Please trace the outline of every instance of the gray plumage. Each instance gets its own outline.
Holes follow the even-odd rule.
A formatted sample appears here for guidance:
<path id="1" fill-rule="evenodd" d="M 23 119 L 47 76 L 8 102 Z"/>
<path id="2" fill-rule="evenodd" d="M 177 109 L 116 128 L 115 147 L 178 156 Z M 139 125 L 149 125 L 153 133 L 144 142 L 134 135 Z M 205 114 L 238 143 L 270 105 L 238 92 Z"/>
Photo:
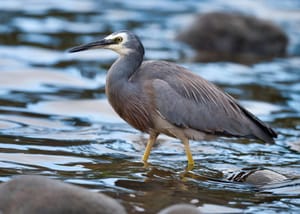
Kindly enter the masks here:
<path id="1" fill-rule="evenodd" d="M 273 143 L 276 133 L 268 126 L 236 102 L 234 98 L 220 90 L 218 87 L 195 74 L 180 66 L 170 62 L 162 61 L 143 61 L 144 53 L 144 48 L 138 37 L 129 31 L 120 31 L 107 36 L 102 40 L 73 48 L 69 52 L 75 52 L 93 48 L 104 48 L 113 50 L 121 55 L 113 64 L 108 72 L 106 82 L 106 93 L 110 103 L 115 110 L 124 120 L 137 129 L 150 134 L 149 146 L 146 150 L 150 150 L 157 136 L 161 133 L 181 139 L 185 144 L 187 150 L 189 150 L 188 143 L 188 139 L 201 140 L 206 135 L 214 135 L 232 137 L 242 137 L 258 139 L 268 143 Z M 190 162 L 192 161 L 191 155 L 186 151 Z M 148 159 L 145 151 L 144 161 Z"/>
<path id="2" fill-rule="evenodd" d="M 274 131 L 241 106 L 229 95 L 223 92 L 213 84 L 194 74 L 184 68 L 173 63 L 162 61 L 147 61 L 142 63 L 141 67 L 137 71 L 132 77 L 132 82 L 141 82 L 145 83 L 140 92 L 148 95 L 144 96 L 139 96 L 142 101 L 144 107 L 149 112 L 150 101 L 160 114 L 169 122 L 181 128 L 189 128 L 209 134 L 252 138 L 256 138 L 264 141 L 268 143 L 273 143 Z M 147 87 L 152 87 L 153 91 L 148 92 Z M 189 137 L 195 140 L 200 139 Z"/>

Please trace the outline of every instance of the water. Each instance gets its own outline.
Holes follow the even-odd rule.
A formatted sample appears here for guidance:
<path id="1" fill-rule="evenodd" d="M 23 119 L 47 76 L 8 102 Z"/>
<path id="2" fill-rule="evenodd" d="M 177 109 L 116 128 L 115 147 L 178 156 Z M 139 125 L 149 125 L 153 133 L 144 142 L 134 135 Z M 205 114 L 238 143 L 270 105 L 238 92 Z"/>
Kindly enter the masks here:
<path id="1" fill-rule="evenodd" d="M 61 1 L 12 0 L 0 2 L 0 64 L 1 68 L 0 93 L 0 182 L 8 181 L 13 175 L 26 174 L 40 174 L 86 187 L 94 191 L 100 191 L 119 199 L 129 213 L 154 213 L 171 204 L 182 202 L 193 203 L 206 212 L 249 213 L 262 212 L 266 213 L 287 212 L 296 213 L 300 211 L 300 107 L 300 4 L 297 0 L 279 1 L 272 0 L 256 1 L 229 1 L 222 0 L 204 1 L 103 1 L 89 0 L 85 1 L 67 0 Z M 147 139 L 147 135 L 140 133 L 129 126 L 116 115 L 108 104 L 104 92 L 106 70 L 116 58 L 116 54 L 108 51 L 94 51 L 71 54 L 66 53 L 66 49 L 76 45 L 94 40 L 119 29 L 130 29 L 140 36 L 146 48 L 146 58 L 176 61 L 216 84 L 240 100 L 244 106 L 275 128 L 279 135 L 275 145 L 267 145 L 254 141 L 221 138 L 198 142 L 194 141 L 190 144 L 197 164 L 193 172 L 185 172 L 186 158 L 182 143 L 162 135 L 153 149 L 150 158 L 151 166 L 145 169 L 140 161 Z M 227 62 L 211 63 L 193 63 L 188 60 L 193 57 L 193 51 L 173 39 L 178 31 L 198 12 L 205 12 L 214 10 L 238 11 L 264 18 L 270 19 L 282 27 L 289 36 L 289 57 L 247 66 Z M 289 180 L 279 184 L 260 187 L 226 181 L 229 174 L 246 167 L 265 167 L 286 175 Z"/>

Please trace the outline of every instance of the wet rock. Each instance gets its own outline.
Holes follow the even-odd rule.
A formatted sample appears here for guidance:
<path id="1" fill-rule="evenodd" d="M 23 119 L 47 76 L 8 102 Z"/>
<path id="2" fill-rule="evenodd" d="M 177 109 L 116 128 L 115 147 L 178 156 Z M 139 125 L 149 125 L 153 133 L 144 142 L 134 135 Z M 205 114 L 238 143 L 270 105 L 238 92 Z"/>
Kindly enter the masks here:
<path id="1" fill-rule="evenodd" d="M 294 179 L 288 180 L 287 181 L 279 183 L 271 184 L 266 185 L 261 188 L 261 192 L 264 193 L 271 193 L 274 195 L 288 195 L 292 196 L 293 195 L 297 195 L 297 197 L 300 193 L 300 179 L 298 178 Z"/>
<path id="2" fill-rule="evenodd" d="M 158 214 L 201 214 L 200 210 L 195 206 L 188 204 L 177 204 L 166 208 L 160 211 Z"/>
<path id="3" fill-rule="evenodd" d="M 281 174 L 271 170 L 267 169 L 254 169 L 248 168 L 250 169 L 242 169 L 241 171 L 234 173 L 228 178 L 230 181 L 241 182 L 250 184 L 258 186 L 263 185 L 269 184 L 278 183 L 282 182 L 288 179 L 287 177 Z"/>
<path id="4" fill-rule="evenodd" d="M 278 27 L 269 21 L 263 20 L 257 18 L 239 14 L 233 14 L 218 12 L 211 12 L 213 13 L 202 14 L 197 16 L 192 24 L 184 31 L 178 35 L 177 39 L 189 44 L 193 48 L 198 51 L 198 55 L 195 60 L 200 61 L 233 61 L 247 64 L 259 61 L 271 59 L 274 57 L 285 57 L 288 39 L 285 33 Z"/>
<path id="5" fill-rule="evenodd" d="M 300 140 L 295 141 L 289 142 L 287 143 L 290 149 L 297 152 L 300 152 Z"/>
<path id="6" fill-rule="evenodd" d="M 40 213 L 47 214 L 54 213 L 58 214 L 66 213 L 70 213 L 101 214 L 126 214 L 125 209 L 115 200 L 101 193 L 95 193 L 73 185 L 54 180 L 52 180 L 42 176 L 18 176 L 10 181 L 0 185 L 0 213 L 6 214 L 25 213 L 35 214 Z"/>

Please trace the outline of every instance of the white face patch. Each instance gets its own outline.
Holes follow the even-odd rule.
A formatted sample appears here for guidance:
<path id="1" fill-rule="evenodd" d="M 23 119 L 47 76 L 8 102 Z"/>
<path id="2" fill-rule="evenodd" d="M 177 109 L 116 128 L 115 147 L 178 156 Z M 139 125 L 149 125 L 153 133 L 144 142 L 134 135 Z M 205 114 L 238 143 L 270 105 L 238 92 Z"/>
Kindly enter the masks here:
<path id="1" fill-rule="evenodd" d="M 131 50 L 127 48 L 126 48 L 124 44 L 126 44 L 128 40 L 128 35 L 124 32 L 120 32 L 122 33 L 108 35 L 108 36 L 103 39 L 112 39 L 112 40 L 118 37 L 121 37 L 122 39 L 122 41 L 120 43 L 116 44 L 109 45 L 105 48 L 113 50 L 120 54 L 121 55 L 127 55 L 130 51 L 131 53 Z"/>
<path id="2" fill-rule="evenodd" d="M 125 44 L 128 40 L 128 35 L 124 32 L 120 32 L 122 33 L 108 35 L 108 36 L 104 38 L 106 39 L 113 39 L 117 37 L 122 37 L 123 39 L 122 44 L 124 42 Z"/>

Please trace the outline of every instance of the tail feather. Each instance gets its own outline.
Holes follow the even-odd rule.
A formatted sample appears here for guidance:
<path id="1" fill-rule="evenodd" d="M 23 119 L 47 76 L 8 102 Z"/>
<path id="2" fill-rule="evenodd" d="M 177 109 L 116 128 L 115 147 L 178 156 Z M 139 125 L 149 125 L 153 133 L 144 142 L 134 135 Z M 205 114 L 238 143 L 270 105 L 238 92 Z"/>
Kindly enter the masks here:
<path id="1" fill-rule="evenodd" d="M 249 119 L 254 123 L 252 127 L 249 127 L 252 129 L 254 137 L 263 141 L 267 143 L 274 143 L 274 138 L 278 137 L 277 136 L 277 134 L 273 129 L 263 122 L 258 118 L 247 110 L 238 104 L 238 105 L 243 112 L 247 117 Z"/>

